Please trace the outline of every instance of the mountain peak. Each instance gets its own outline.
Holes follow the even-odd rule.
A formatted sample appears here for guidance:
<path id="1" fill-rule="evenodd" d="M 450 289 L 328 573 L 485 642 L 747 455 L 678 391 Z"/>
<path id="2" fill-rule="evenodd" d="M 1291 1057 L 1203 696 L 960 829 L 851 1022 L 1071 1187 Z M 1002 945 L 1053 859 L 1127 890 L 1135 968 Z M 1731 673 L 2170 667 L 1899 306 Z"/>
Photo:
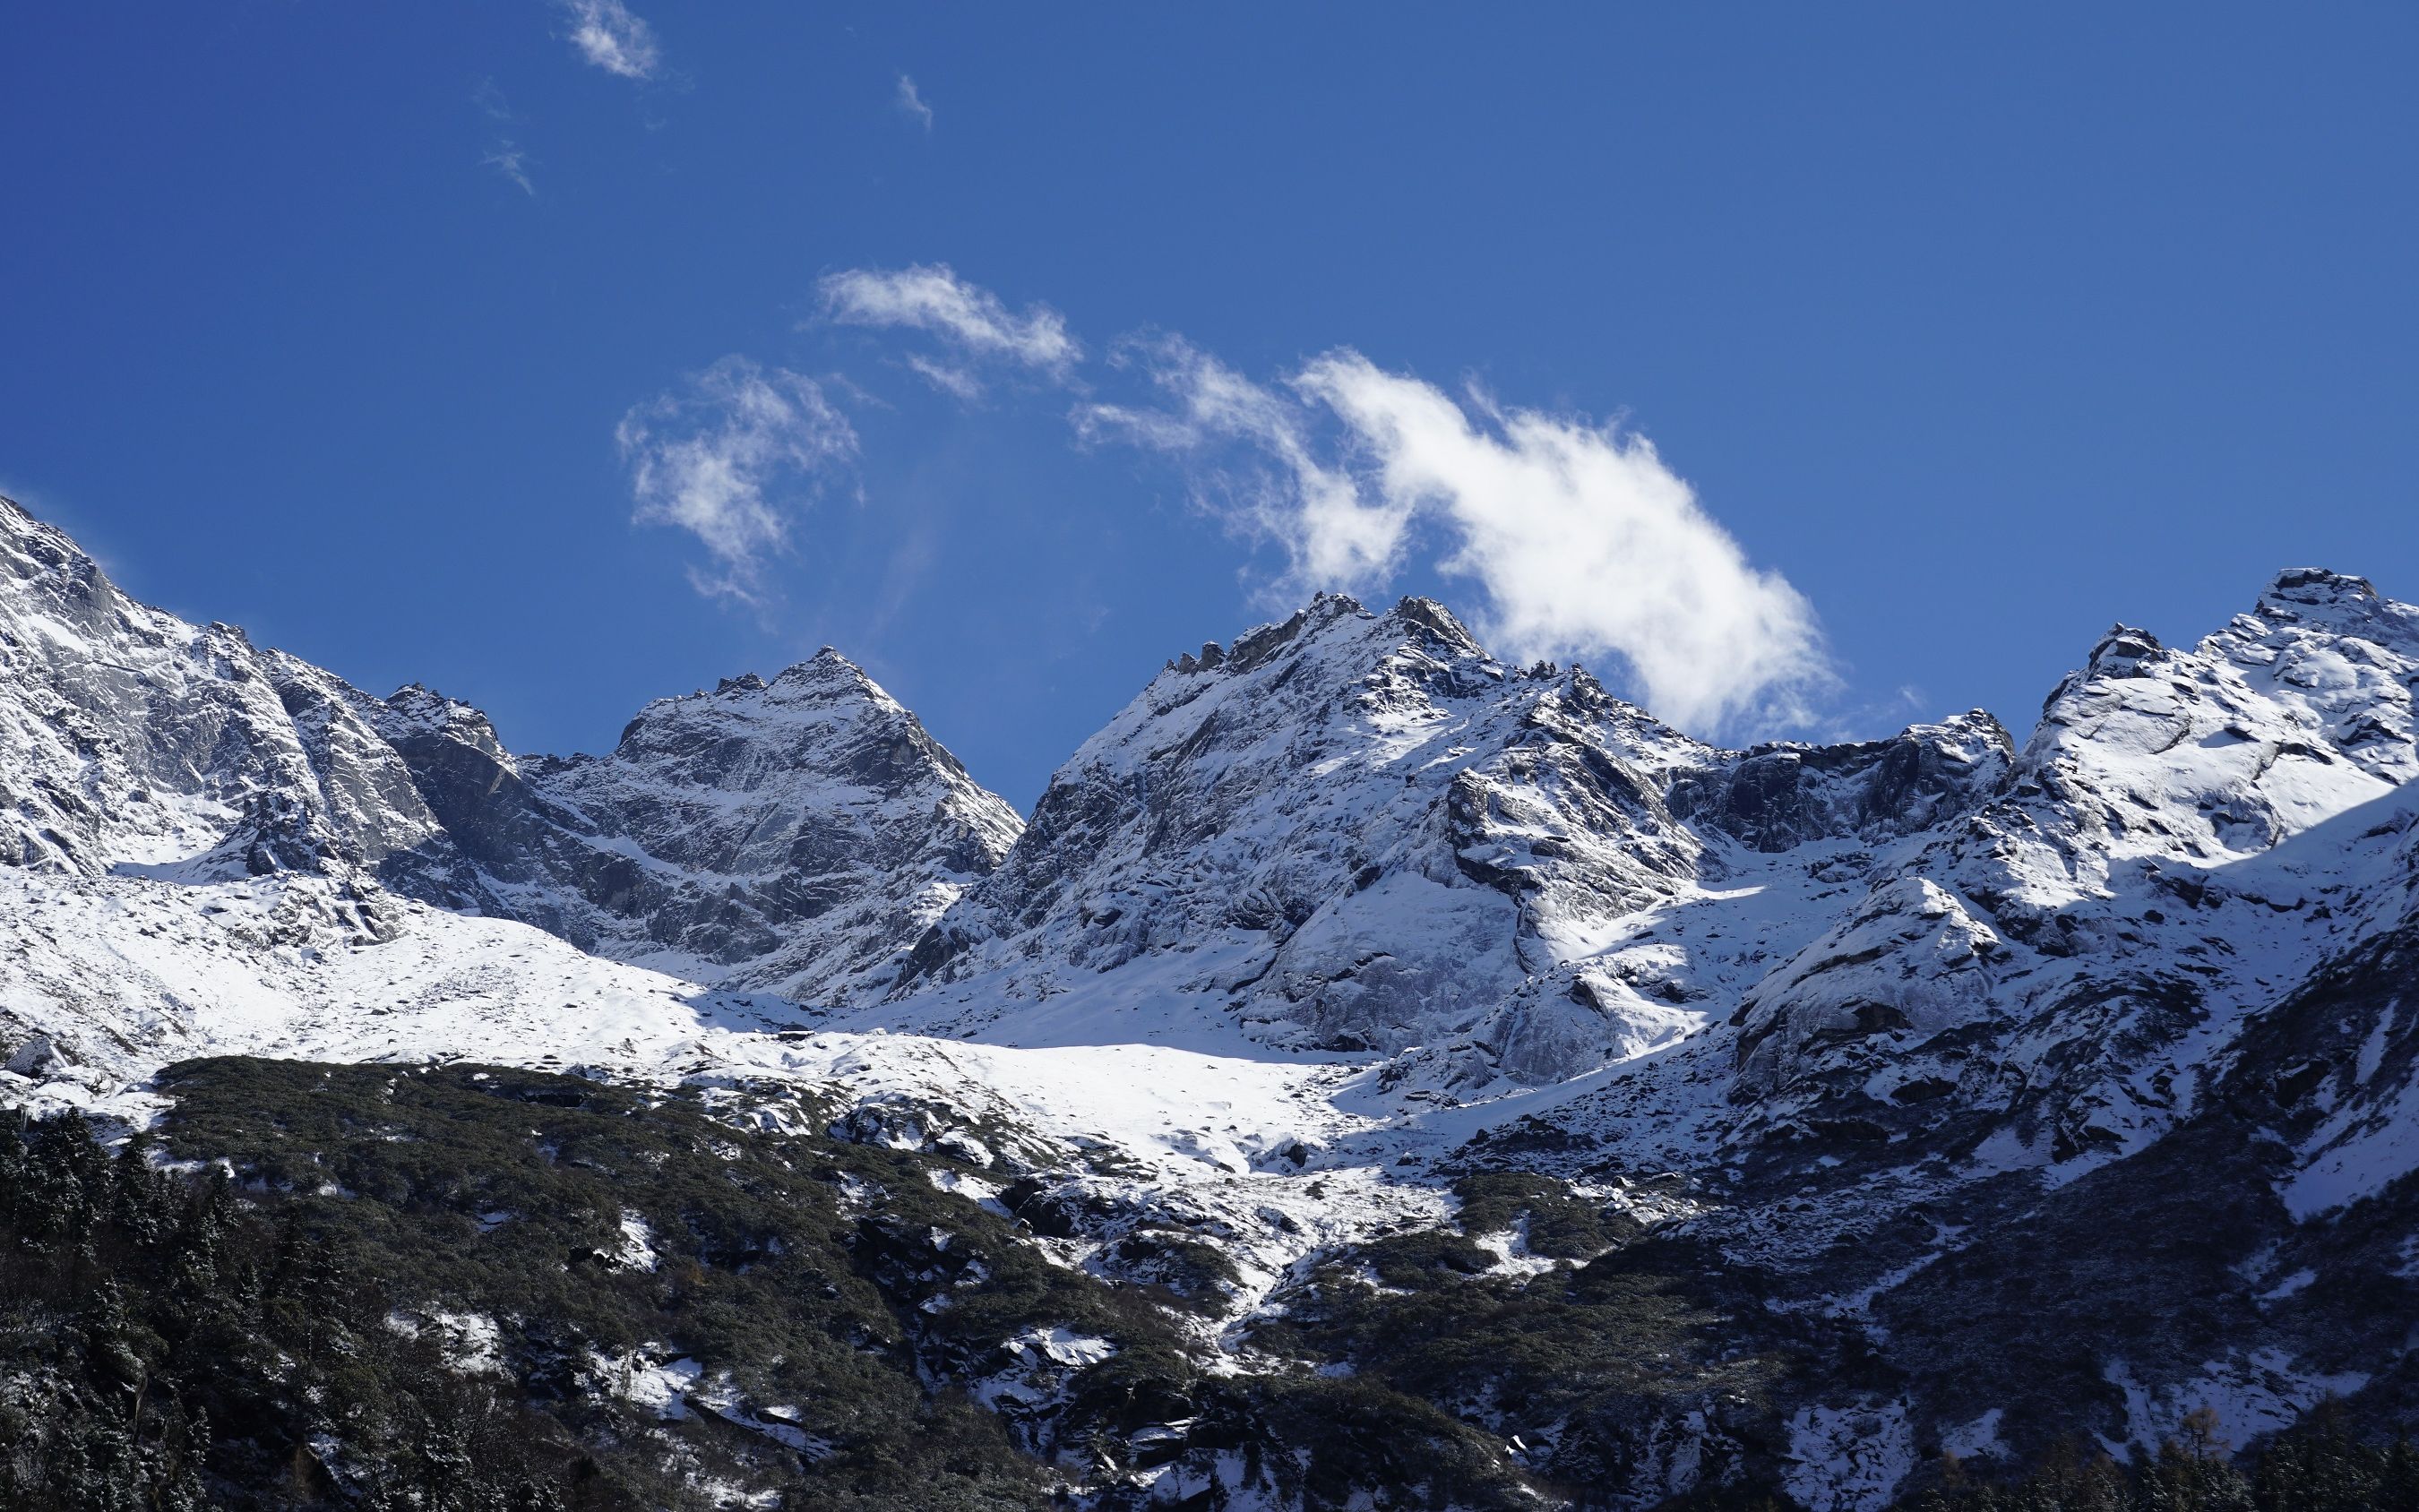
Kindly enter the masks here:
<path id="1" fill-rule="evenodd" d="M 861 702 L 901 715 L 906 710 L 857 665 L 833 648 L 825 645 L 813 656 L 787 666 L 769 679 L 752 671 L 719 678 L 712 688 L 652 701 L 628 723 L 621 738 L 624 741 L 652 720 L 751 710 L 755 717 L 781 709 L 793 718 L 803 714 L 812 717 Z"/>
<path id="2" fill-rule="evenodd" d="M 2122 676 L 2132 675 L 2143 660 L 2156 656 L 2165 649 L 2155 635 L 2146 629 L 2126 625 L 2120 622 L 2111 625 L 2093 647 L 2088 659 L 2088 671 Z"/>
<path id="3" fill-rule="evenodd" d="M 64 532 L 39 519 L 19 501 L 5 495 L 0 495 L 0 539 L 13 539 L 39 535 L 49 535 L 64 540 Z"/>
<path id="4" fill-rule="evenodd" d="M 2260 595 L 2254 612 L 2262 619 L 2316 625 L 2341 630 L 2353 630 L 2372 625 L 2381 613 L 2410 620 L 2413 610 L 2385 599 L 2367 579 L 2320 568 L 2302 567 L 2281 570 Z"/>
<path id="5" fill-rule="evenodd" d="M 1488 654 L 1475 637 L 1441 602 L 1425 596 L 1406 595 L 1389 612 L 1388 618 L 1425 632 L 1456 654 L 1484 656 Z"/>
<path id="6" fill-rule="evenodd" d="M 2315 567 L 2288 568 L 2277 573 L 2261 597 L 2261 605 L 2303 605 L 2350 602 L 2373 604 L 2380 601 L 2380 596 L 2368 579 Z"/>
<path id="7" fill-rule="evenodd" d="M 1451 610 L 1434 598 L 1406 595 L 1381 616 L 1347 593 L 1321 592 L 1282 622 L 1263 624 L 1240 633 L 1228 646 L 1208 641 L 1197 655 L 1189 652 L 1168 662 L 1167 669 L 1183 675 L 1223 670 L 1231 673 L 1248 672 L 1273 660 L 1289 647 L 1313 640 L 1333 628 L 1349 624 L 1374 625 L 1390 629 L 1425 651 L 1450 658 L 1491 658 L 1483 644 Z"/>

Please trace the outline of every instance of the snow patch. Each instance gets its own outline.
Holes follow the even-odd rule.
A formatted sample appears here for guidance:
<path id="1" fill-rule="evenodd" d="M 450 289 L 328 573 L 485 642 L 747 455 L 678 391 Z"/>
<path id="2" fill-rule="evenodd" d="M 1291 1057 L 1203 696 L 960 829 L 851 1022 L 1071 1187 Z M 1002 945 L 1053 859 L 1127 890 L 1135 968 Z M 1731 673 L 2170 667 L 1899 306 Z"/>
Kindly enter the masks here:
<path id="1" fill-rule="evenodd" d="M 1783 1478 L 1789 1494 L 1810 1507 L 1857 1512 L 1886 1506 L 1917 1461 L 1915 1440 L 1905 1403 L 1893 1401 L 1838 1407 L 1808 1406 L 1795 1412 L 1789 1422 L 1791 1465 Z"/>

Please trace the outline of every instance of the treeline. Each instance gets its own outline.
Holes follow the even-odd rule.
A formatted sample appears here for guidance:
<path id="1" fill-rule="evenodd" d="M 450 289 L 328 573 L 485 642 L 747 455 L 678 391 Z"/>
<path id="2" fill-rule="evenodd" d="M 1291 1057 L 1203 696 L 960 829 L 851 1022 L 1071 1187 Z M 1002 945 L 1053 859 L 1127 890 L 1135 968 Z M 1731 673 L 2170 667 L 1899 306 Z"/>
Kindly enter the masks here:
<path id="1" fill-rule="evenodd" d="M 288 1209 L 280 1222 L 238 1196 L 223 1171 L 198 1177 L 156 1169 L 141 1136 L 107 1152 L 73 1115 L 32 1121 L 0 1114 L 0 1507 L 54 1512 L 195 1512 L 230 1505 L 298 1509 L 339 1504 L 386 1512 L 577 1512 L 624 1505 L 564 1436 L 481 1381 L 448 1369 L 439 1348 L 388 1327 L 381 1286 L 348 1268 L 336 1247 Z"/>
<path id="2" fill-rule="evenodd" d="M 2247 1467 L 2234 1460 L 2215 1413 L 2205 1408 L 2189 1414 L 2158 1454 L 2128 1467 L 2097 1447 L 2088 1455 L 2070 1443 L 2055 1449 L 2042 1465 L 2021 1479 L 1982 1485 L 1952 1457 L 1945 1461 L 1935 1488 L 1902 1506 L 1905 1512 L 2419 1512 L 2419 1449 L 2407 1435 L 2380 1444 L 2355 1438 L 2332 1407 L 2321 1407 L 2298 1426 L 2268 1441 Z"/>

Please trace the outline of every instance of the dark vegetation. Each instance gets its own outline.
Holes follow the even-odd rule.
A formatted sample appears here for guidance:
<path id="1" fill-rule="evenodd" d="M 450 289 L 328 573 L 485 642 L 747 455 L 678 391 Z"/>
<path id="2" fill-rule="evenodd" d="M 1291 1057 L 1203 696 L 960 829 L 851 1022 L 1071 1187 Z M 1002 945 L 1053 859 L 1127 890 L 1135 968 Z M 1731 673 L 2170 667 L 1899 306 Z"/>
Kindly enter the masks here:
<path id="1" fill-rule="evenodd" d="M 948 1158 L 732 1125 L 698 1097 L 489 1067 L 331 1066 L 227 1057 L 171 1067 L 160 1083 L 174 1103 L 157 1136 L 104 1149 L 76 1118 L 0 1123 L 0 1506 L 58 1512 L 179 1512 L 208 1506 L 492 1512 L 716 1506 L 743 1494 L 774 1494 L 785 1509 L 987 1509 L 1047 1505 L 1076 1484 L 1113 1507 L 1147 1495 L 1133 1473 L 1183 1460 L 1199 1507 L 1225 1501 L 1208 1467 L 1319 1503 L 1368 1484 L 1397 1488 L 1398 1504 L 1513 1505 L 1516 1473 L 1492 1440 L 1425 1404 L 1368 1381 L 1208 1377 L 1186 1357 L 1179 1318 L 1232 1270 L 1216 1251 L 1174 1232 L 1151 1234 L 1135 1268 L 1160 1279 L 1117 1283 L 1050 1261 L 1019 1221 L 933 1185 Z M 1111 1342 L 1115 1353 L 1087 1366 L 1052 1367 L 1019 1341 L 1055 1329 Z"/>
<path id="2" fill-rule="evenodd" d="M 784 1141 L 730 1131 L 693 1103 L 540 1074 L 218 1059 L 172 1069 L 166 1154 L 213 1163 L 199 1173 L 153 1170 L 140 1141 L 105 1155 L 76 1119 L 46 1120 L 0 1142 L 0 1341 L 7 1375 L 0 1491 L 13 1506 L 73 1509 L 213 1506 L 504 1509 L 706 1506 L 700 1486 L 793 1487 L 794 1506 L 893 1506 L 903 1483 L 928 1506 L 1026 1506 L 1043 1494 L 1040 1464 L 1020 1453 L 999 1417 L 919 1384 L 917 1363 L 995 1347 L 1024 1310 L 1082 1322 L 1130 1305 L 1109 1289 L 1032 1261 L 993 1234 L 959 1249 L 957 1265 L 994 1264 L 997 1285 L 908 1333 L 897 1274 L 930 1228 L 989 1216 L 933 1189 L 911 1162 L 885 1151 L 816 1140 L 825 1163 Z M 748 1407 L 779 1408 L 777 1437 L 687 1405 L 674 1420 L 616 1396 L 654 1365 L 685 1358 Z M 478 1314 L 495 1324 L 492 1368 L 465 1370 L 436 1314 Z M 653 1230 L 655 1269 L 625 1263 L 624 1213 Z M 853 1216 L 837 1183 L 847 1174 L 884 1196 Z"/>
<path id="3" fill-rule="evenodd" d="M 0 1119 L 0 1508 L 67 1512 L 194 1512 L 205 1507 L 436 1512 L 589 1512 L 721 1506 L 747 1495 L 786 1509 L 1009 1509 L 1056 1504 L 1223 1506 L 1241 1485 L 1325 1507 L 1374 1490 L 1376 1507 L 1603 1505 L 1670 1470 L 1675 1418 L 1695 1420 L 1713 1489 L 1675 1504 L 1708 1511 L 1787 1506 L 1768 1494 L 1782 1458 L 1775 1408 L 1800 1369 L 1836 1380 L 1865 1367 L 1834 1338 L 1776 1324 L 1755 1304 L 1761 1280 L 1528 1173 L 1475 1172 L 1457 1182 L 1465 1232 L 1404 1232 L 1331 1257 L 1288 1289 L 1287 1314 L 1253 1335 L 1272 1368 L 1249 1378 L 1203 1374 L 1184 1341 L 1234 1270 L 1220 1252 L 1178 1229 L 1147 1228 L 1119 1242 L 1111 1278 L 1051 1262 L 1024 1221 L 934 1186 L 949 1157 L 732 1125 L 703 1096 L 484 1067 L 336 1067 L 225 1057 L 173 1067 L 161 1080 L 174 1103 L 157 1136 L 104 1148 L 78 1119 Z M 2419 1512 L 2419 1461 L 2409 1444 L 2367 1445 L 2324 1416 L 2236 1470 L 2206 1423 L 2138 1470 L 2063 1451 L 2026 1480 L 1988 1484 L 1952 1463 L 1908 1507 L 1939 1512 Z M 1511 1231 L 1557 1267 L 1509 1275 L 1470 1236 Z M 1052 1365 L 1028 1345 L 1056 1329 L 1115 1347 L 1090 1365 Z"/>
<path id="4" fill-rule="evenodd" d="M 1333 1257 L 1287 1296 L 1285 1317 L 1256 1331 L 1254 1343 L 1278 1355 L 1350 1366 L 1360 1378 L 1430 1403 L 1450 1414 L 1502 1424 L 1533 1484 L 1579 1505 L 1611 1505 L 1639 1485 L 1668 1484 L 1692 1419 L 1703 1425 L 1703 1468 L 1711 1477 L 1768 1484 L 1785 1448 L 1773 1430 L 1773 1391 L 1811 1355 L 1816 1344 L 1755 1319 L 1751 1276 L 1729 1273 L 1689 1243 L 1640 1237 L 1641 1225 L 1618 1210 L 1573 1197 L 1566 1183 L 1527 1173 L 1481 1171 L 1457 1180 L 1462 1233 L 1423 1229 L 1384 1238 Z M 1470 1236 L 1521 1234 L 1531 1254 L 1568 1262 L 1527 1277 L 1492 1269 L 1498 1259 Z"/>
<path id="5" fill-rule="evenodd" d="M 1934 1489 L 1901 1504 L 1903 1512 L 2419 1512 L 2419 1448 L 2405 1435 L 2384 1443 L 2363 1442 L 2347 1430 L 2340 1413 L 2322 1406 L 2299 1426 L 2268 1443 L 2248 1469 L 2233 1462 L 2217 1416 L 2205 1408 L 2188 1415 L 2158 1455 L 2128 1468 L 2095 1447 L 2088 1454 L 2071 1442 L 2058 1446 L 2026 1476 L 1997 1484 L 1978 1484 L 1952 1457 L 1944 1463 Z"/>

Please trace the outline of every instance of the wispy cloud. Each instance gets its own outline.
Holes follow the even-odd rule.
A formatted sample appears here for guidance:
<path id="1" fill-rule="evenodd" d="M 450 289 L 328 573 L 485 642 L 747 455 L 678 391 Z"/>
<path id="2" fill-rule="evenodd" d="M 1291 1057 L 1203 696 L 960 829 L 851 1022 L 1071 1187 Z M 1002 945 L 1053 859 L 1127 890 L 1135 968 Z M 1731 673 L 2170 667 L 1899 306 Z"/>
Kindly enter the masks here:
<path id="1" fill-rule="evenodd" d="M 918 354 L 909 354 L 903 360 L 906 366 L 938 389 L 963 401 L 971 402 L 980 397 L 982 391 L 981 381 L 969 368 L 936 360 Z"/>
<path id="2" fill-rule="evenodd" d="M 812 379 L 732 355 L 690 378 L 685 387 L 631 409 L 616 429 L 616 440 L 631 473 L 637 523 L 672 525 L 694 534 L 714 561 L 713 570 L 690 569 L 691 585 L 706 595 L 759 606 L 765 602 L 767 566 L 789 548 L 791 519 L 831 472 L 855 455 L 855 431 Z"/>
<path id="3" fill-rule="evenodd" d="M 510 140 L 500 140 L 481 160 L 483 165 L 491 167 L 528 194 L 535 195 L 534 185 L 527 170 L 531 160 L 525 150 Z"/>
<path id="4" fill-rule="evenodd" d="M 471 96 L 472 102 L 489 118 L 503 122 L 513 121 L 515 117 L 507 99 L 492 77 L 481 78 Z"/>
<path id="5" fill-rule="evenodd" d="M 561 0 L 562 8 L 571 26 L 569 37 L 574 47 L 588 63 L 625 79 L 645 80 L 654 77 L 661 67 L 660 52 L 653 29 L 646 21 L 630 11 L 622 0 Z"/>
<path id="6" fill-rule="evenodd" d="M 897 104 L 902 112 L 919 122 L 924 131 L 929 132 L 934 125 L 934 113 L 922 97 L 917 85 L 911 77 L 903 73 L 899 76 L 896 94 Z"/>
<path id="7" fill-rule="evenodd" d="M 839 324 L 918 330 L 939 337 L 956 359 L 944 364 L 927 359 L 911 364 L 931 381 L 963 397 L 979 392 L 979 382 L 968 365 L 971 360 L 1005 361 L 1063 378 L 1082 355 L 1081 345 L 1069 333 L 1063 316 L 1045 304 L 1031 304 L 1022 313 L 1011 312 L 993 292 L 960 279 L 948 265 L 934 263 L 898 270 L 851 270 L 824 276 L 818 285 L 825 316 Z"/>
<path id="8" fill-rule="evenodd" d="M 1196 498 L 1247 533 L 1278 541 L 1291 560 L 1280 592 L 1381 582 L 1398 567 L 1412 510 L 1402 501 L 1367 498 L 1345 466 L 1320 458 L 1311 415 L 1288 396 L 1256 383 L 1179 337 L 1123 342 L 1111 355 L 1117 367 L 1143 369 L 1174 404 L 1172 410 L 1102 403 L 1081 406 L 1073 417 L 1080 436 L 1090 441 L 1120 440 L 1184 455 L 1194 464 Z M 1239 441 L 1245 448 L 1240 456 L 1223 448 Z"/>
<path id="9" fill-rule="evenodd" d="M 1458 400 L 1419 378 L 1384 371 L 1348 348 L 1314 360 L 1276 387 L 1257 384 L 1179 341 L 1127 348 L 1172 401 L 1163 409 L 1091 404 L 1076 410 L 1078 432 L 1094 440 L 1120 439 L 1182 455 L 1194 464 L 1197 492 L 1240 529 L 1280 541 L 1289 559 L 1285 589 L 1382 587 L 1419 539 L 1438 543 L 1438 570 L 1475 580 L 1488 605 L 1481 625 L 1497 648 L 1518 657 L 1619 655 L 1656 712 L 1703 731 L 1807 723 L 1812 695 L 1835 682 L 1812 607 L 1780 573 L 1757 568 L 1644 438 L 1579 419 L 1499 406 L 1481 393 Z"/>

